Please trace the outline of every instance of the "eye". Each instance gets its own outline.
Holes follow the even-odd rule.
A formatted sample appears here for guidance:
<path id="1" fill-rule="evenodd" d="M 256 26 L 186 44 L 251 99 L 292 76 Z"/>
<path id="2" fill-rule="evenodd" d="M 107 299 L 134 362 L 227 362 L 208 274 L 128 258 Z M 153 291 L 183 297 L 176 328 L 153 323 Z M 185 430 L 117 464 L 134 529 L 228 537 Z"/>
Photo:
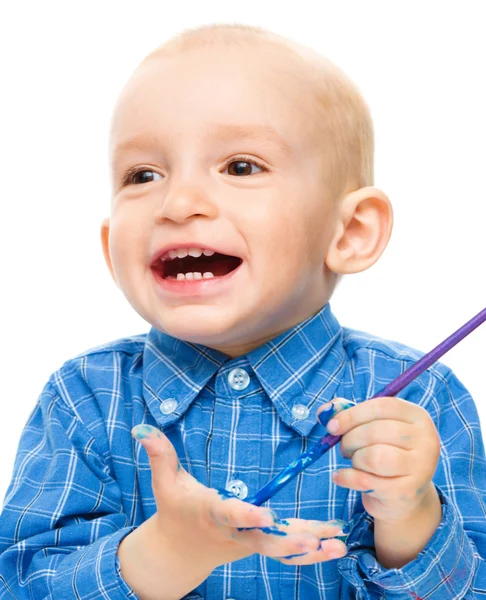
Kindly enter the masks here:
<path id="1" fill-rule="evenodd" d="M 161 178 L 161 175 L 150 169 L 143 169 L 137 170 L 133 169 L 129 169 L 124 177 L 124 185 L 133 184 L 140 184 L 149 183 L 156 180 L 153 176 L 157 176 Z"/>
<path id="2" fill-rule="evenodd" d="M 252 167 L 255 167 L 259 169 L 263 172 L 268 171 L 264 166 L 259 164 L 254 160 L 247 157 L 238 157 L 234 159 L 226 165 L 225 170 L 227 169 L 230 171 L 229 174 L 238 176 L 241 175 L 252 175 Z M 235 165 L 235 167 L 231 167 L 231 165 Z"/>

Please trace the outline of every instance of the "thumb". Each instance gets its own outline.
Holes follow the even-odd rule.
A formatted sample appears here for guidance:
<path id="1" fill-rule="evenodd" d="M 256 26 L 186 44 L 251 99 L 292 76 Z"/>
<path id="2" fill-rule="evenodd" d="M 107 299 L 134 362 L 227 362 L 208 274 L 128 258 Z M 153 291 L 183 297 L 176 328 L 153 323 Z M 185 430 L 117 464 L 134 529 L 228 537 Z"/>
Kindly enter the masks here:
<path id="1" fill-rule="evenodd" d="M 356 406 L 355 402 L 342 398 L 334 398 L 333 402 L 327 403 L 320 407 L 316 415 L 320 423 L 325 427 L 326 427 L 331 418 L 339 412 Z"/>
<path id="2" fill-rule="evenodd" d="M 172 444 L 166 436 L 158 428 L 145 424 L 139 424 L 133 428 L 131 432 L 133 437 L 137 439 L 145 449 L 148 455 L 152 474 L 152 485 L 155 492 L 163 493 L 164 490 L 169 490 L 175 479 L 182 469 L 175 450 Z"/>

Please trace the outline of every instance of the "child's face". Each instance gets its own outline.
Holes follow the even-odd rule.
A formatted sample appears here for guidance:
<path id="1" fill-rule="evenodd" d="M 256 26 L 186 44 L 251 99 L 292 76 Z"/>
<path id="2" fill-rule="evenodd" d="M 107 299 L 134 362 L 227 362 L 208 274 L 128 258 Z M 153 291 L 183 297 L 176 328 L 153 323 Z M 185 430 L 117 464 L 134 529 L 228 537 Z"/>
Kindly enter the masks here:
<path id="1" fill-rule="evenodd" d="M 137 71 L 120 96 L 113 120 L 110 153 L 112 160 L 113 194 L 112 215 L 101 230 L 105 255 L 117 283 L 135 310 L 151 325 L 177 338 L 215 348 L 233 357 L 248 352 L 318 311 L 328 300 L 334 276 L 325 265 L 326 252 L 334 230 L 335 205 L 326 192 L 321 151 L 311 136 L 313 103 L 310 93 L 296 83 L 291 71 L 298 66 L 282 61 L 277 52 L 248 47 L 236 49 L 216 45 L 168 58 L 149 59 Z M 180 271 L 224 273 L 240 261 L 221 261 L 217 267 L 203 256 L 189 265 L 165 262 L 154 269 L 152 263 L 158 251 L 193 247 L 241 258 L 241 264 L 231 275 L 187 281 L 158 278 Z M 139 174 L 123 184 L 124 172 L 135 167 Z M 262 130 L 274 129 L 285 144 L 278 144 L 276 135 Z"/>

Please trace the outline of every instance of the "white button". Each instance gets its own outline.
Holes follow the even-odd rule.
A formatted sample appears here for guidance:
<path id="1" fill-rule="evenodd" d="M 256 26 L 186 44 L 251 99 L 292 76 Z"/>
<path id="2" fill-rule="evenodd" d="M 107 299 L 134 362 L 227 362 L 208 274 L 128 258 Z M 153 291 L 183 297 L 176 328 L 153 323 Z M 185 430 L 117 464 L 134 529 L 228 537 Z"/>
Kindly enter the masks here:
<path id="1" fill-rule="evenodd" d="M 249 384 L 250 380 L 248 373 L 244 370 L 240 368 L 236 368 L 231 370 L 228 376 L 229 385 L 236 390 L 242 390 L 246 388 Z"/>
<path id="2" fill-rule="evenodd" d="M 309 415 L 309 410 L 305 405 L 301 404 L 296 404 L 292 407 L 291 411 L 294 418 L 300 420 L 306 420 Z"/>
<path id="3" fill-rule="evenodd" d="M 161 402 L 160 406 L 160 410 L 164 415 L 168 415 L 173 413 L 176 409 L 178 405 L 178 402 L 174 399 L 172 397 Z"/>
<path id="4" fill-rule="evenodd" d="M 230 480 L 227 484 L 225 489 L 229 492 L 233 493 L 238 499 L 242 500 L 246 498 L 248 494 L 248 487 L 243 481 L 239 480 Z"/>

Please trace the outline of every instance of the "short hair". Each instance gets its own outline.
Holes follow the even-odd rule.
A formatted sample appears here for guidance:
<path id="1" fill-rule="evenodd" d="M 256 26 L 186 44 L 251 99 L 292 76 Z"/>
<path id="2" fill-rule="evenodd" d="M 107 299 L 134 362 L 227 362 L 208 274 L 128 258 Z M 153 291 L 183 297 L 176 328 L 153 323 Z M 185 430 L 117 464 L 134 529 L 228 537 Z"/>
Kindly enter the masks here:
<path id="1" fill-rule="evenodd" d="M 281 50 L 296 61 L 299 67 L 294 74 L 316 99 L 316 111 L 306 116 L 305 125 L 318 147 L 322 149 L 324 170 L 322 177 L 331 197 L 339 199 L 348 192 L 374 184 L 374 137 L 373 124 L 369 108 L 356 85 L 347 75 L 326 57 L 304 45 L 258 26 L 235 23 L 216 23 L 183 30 L 148 54 L 142 62 L 161 56 L 173 56 L 179 53 L 202 48 L 221 43 L 244 48 L 246 44 L 259 43 L 270 48 Z"/>

